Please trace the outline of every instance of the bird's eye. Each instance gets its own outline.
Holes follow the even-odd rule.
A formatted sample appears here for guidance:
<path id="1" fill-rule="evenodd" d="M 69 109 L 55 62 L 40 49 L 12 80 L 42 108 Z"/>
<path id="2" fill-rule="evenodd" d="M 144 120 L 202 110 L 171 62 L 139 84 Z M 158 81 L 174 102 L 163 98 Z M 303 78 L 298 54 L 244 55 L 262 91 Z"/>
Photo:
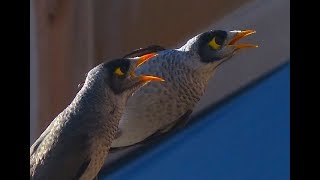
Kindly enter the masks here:
<path id="1" fill-rule="evenodd" d="M 120 67 L 119 67 L 115 69 L 114 74 L 118 75 L 119 76 L 123 76 L 124 74 L 124 72 L 122 71 Z"/>
<path id="2" fill-rule="evenodd" d="M 216 37 L 215 37 L 209 42 L 209 46 L 216 50 L 219 49 L 221 45 L 218 44 L 221 44 L 216 41 Z"/>

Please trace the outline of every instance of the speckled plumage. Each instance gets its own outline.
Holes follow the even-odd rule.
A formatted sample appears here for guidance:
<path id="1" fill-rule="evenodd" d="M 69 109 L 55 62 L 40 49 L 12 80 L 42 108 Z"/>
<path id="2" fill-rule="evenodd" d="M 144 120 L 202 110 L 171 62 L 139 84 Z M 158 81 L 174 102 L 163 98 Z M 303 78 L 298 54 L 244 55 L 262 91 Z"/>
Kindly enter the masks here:
<path id="1" fill-rule="evenodd" d="M 90 180 L 94 178 L 101 168 L 107 155 L 123 111 L 128 98 L 134 91 L 143 86 L 147 82 L 140 82 L 123 90 L 119 93 L 115 94 L 111 87 L 109 67 L 105 67 L 107 63 L 102 63 L 91 70 L 88 74 L 85 82 L 83 86 L 69 106 L 58 115 L 30 148 L 30 179 L 77 179 Z M 131 81 L 121 78 L 119 83 L 125 83 Z"/>
<path id="2" fill-rule="evenodd" d="M 163 83 L 151 83 L 138 91 L 129 99 L 123 115 L 119 123 L 119 134 L 112 144 L 112 148 L 125 147 L 141 142 L 145 139 L 157 132 L 169 130 L 177 121 L 182 116 L 188 111 L 193 112 L 191 111 L 204 93 L 209 80 L 213 75 L 217 67 L 225 60 L 229 59 L 235 53 L 235 48 L 226 48 L 219 51 L 207 52 L 207 46 L 206 41 L 208 32 L 204 32 L 190 39 L 185 45 L 178 49 L 169 49 L 157 52 L 159 55 L 151 59 L 141 67 L 137 69 L 136 73 L 148 74 L 163 77 L 166 81 Z M 224 44 L 227 45 L 231 38 L 235 36 L 238 31 L 222 31 L 218 30 L 219 32 L 210 31 L 209 34 L 222 33 L 226 38 Z M 204 62 L 201 58 L 206 57 L 210 57 L 211 54 L 213 60 L 209 62 Z M 199 53 L 203 48 L 204 50 L 202 54 Z"/>

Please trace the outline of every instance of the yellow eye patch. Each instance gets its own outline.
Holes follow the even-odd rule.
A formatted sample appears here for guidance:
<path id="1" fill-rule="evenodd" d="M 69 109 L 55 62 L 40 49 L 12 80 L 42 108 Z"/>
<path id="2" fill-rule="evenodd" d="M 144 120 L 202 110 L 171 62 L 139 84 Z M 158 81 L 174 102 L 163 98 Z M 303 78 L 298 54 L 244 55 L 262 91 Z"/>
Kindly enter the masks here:
<path id="1" fill-rule="evenodd" d="M 119 76 L 121 76 L 125 74 L 121 71 L 120 67 L 119 67 L 115 69 L 114 73 Z"/>
<path id="2" fill-rule="evenodd" d="M 209 42 L 209 46 L 216 50 L 217 49 L 219 49 L 221 45 L 217 44 L 216 41 L 216 37 L 215 37 Z"/>

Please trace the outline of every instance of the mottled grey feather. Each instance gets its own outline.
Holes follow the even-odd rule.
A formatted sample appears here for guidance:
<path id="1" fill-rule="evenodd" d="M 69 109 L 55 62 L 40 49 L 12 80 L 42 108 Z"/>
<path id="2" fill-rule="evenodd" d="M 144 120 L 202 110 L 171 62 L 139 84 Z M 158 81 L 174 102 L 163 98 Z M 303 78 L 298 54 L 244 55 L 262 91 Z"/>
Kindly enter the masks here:
<path id="1" fill-rule="evenodd" d="M 209 67 L 204 66 L 201 74 L 197 70 L 200 62 L 196 62 L 198 58 L 196 54 L 177 50 L 167 50 L 159 52 L 159 55 L 146 62 L 143 67 L 137 69 L 136 74 L 148 74 L 163 77 L 166 81 L 160 84 L 150 82 L 145 88 L 138 91 L 129 99 L 123 116 L 120 122 L 119 126 L 121 133 L 120 138 L 114 140 L 112 146 L 115 147 L 119 147 L 131 145 L 141 141 L 150 136 L 160 129 L 176 121 L 188 111 L 188 109 L 193 109 L 195 105 L 203 94 L 209 78 L 213 74 L 212 70 L 215 66 Z"/>
<path id="2" fill-rule="evenodd" d="M 227 44 L 241 31 L 231 31 L 214 30 L 202 33 L 188 40 L 187 43 L 178 49 L 169 49 L 158 51 L 158 55 L 146 62 L 143 67 L 139 67 L 136 72 L 137 75 L 142 74 L 162 77 L 166 82 L 159 84 L 150 82 L 145 88 L 138 91 L 129 99 L 123 115 L 119 123 L 119 132 L 118 136 L 112 143 L 112 148 L 124 147 L 136 144 L 160 135 L 164 132 L 171 130 L 179 125 L 187 122 L 185 118 L 180 119 L 187 113 L 186 117 L 191 116 L 188 111 L 193 109 L 204 93 L 206 89 L 209 79 L 211 79 L 219 65 L 232 57 L 237 49 L 232 45 Z M 209 44 L 216 37 L 220 37 L 221 48 L 215 49 Z M 140 51 L 143 52 L 152 52 L 150 51 Z"/>

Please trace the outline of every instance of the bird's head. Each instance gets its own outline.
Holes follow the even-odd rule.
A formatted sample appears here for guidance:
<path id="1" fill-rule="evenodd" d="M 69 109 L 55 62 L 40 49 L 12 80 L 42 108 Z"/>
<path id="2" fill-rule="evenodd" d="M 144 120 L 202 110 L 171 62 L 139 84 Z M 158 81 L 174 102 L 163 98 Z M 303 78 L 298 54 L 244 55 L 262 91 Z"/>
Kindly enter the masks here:
<path id="1" fill-rule="evenodd" d="M 126 58 L 116 59 L 111 61 L 105 62 L 92 69 L 88 74 L 86 82 L 88 81 L 87 86 L 90 84 L 96 84 L 93 82 L 102 82 L 103 87 L 107 87 L 106 89 L 116 95 L 122 95 L 128 96 L 132 95 L 135 91 L 144 85 L 151 81 L 164 81 L 162 78 L 153 76 L 143 75 L 138 75 L 140 76 L 135 75 L 135 71 L 137 67 L 138 67 L 151 58 L 157 55 L 156 53 L 150 53 L 152 54 L 147 54 L 140 57 L 130 58 Z M 95 83 L 100 85 L 102 83 Z"/>
<path id="2" fill-rule="evenodd" d="M 213 74 L 217 68 L 221 64 L 232 57 L 235 53 L 242 49 L 253 48 L 258 46 L 254 44 L 249 44 L 239 43 L 238 41 L 243 38 L 256 32 L 253 30 L 233 30 L 229 31 L 223 30 L 211 30 L 200 34 L 192 38 L 184 45 L 178 50 L 184 51 L 191 55 L 189 61 L 185 61 L 188 67 L 192 67 L 191 68 L 195 74 L 195 76 L 207 81 Z"/>
<path id="3" fill-rule="evenodd" d="M 258 47 L 257 45 L 253 44 L 248 44 L 238 43 L 239 40 L 256 32 L 253 30 L 233 30 L 229 31 L 221 30 L 211 30 L 198 35 L 188 41 L 185 46 L 189 49 L 195 51 L 200 57 L 200 61 L 206 63 L 216 62 L 222 60 L 227 59 L 235 54 L 239 49 Z"/>

